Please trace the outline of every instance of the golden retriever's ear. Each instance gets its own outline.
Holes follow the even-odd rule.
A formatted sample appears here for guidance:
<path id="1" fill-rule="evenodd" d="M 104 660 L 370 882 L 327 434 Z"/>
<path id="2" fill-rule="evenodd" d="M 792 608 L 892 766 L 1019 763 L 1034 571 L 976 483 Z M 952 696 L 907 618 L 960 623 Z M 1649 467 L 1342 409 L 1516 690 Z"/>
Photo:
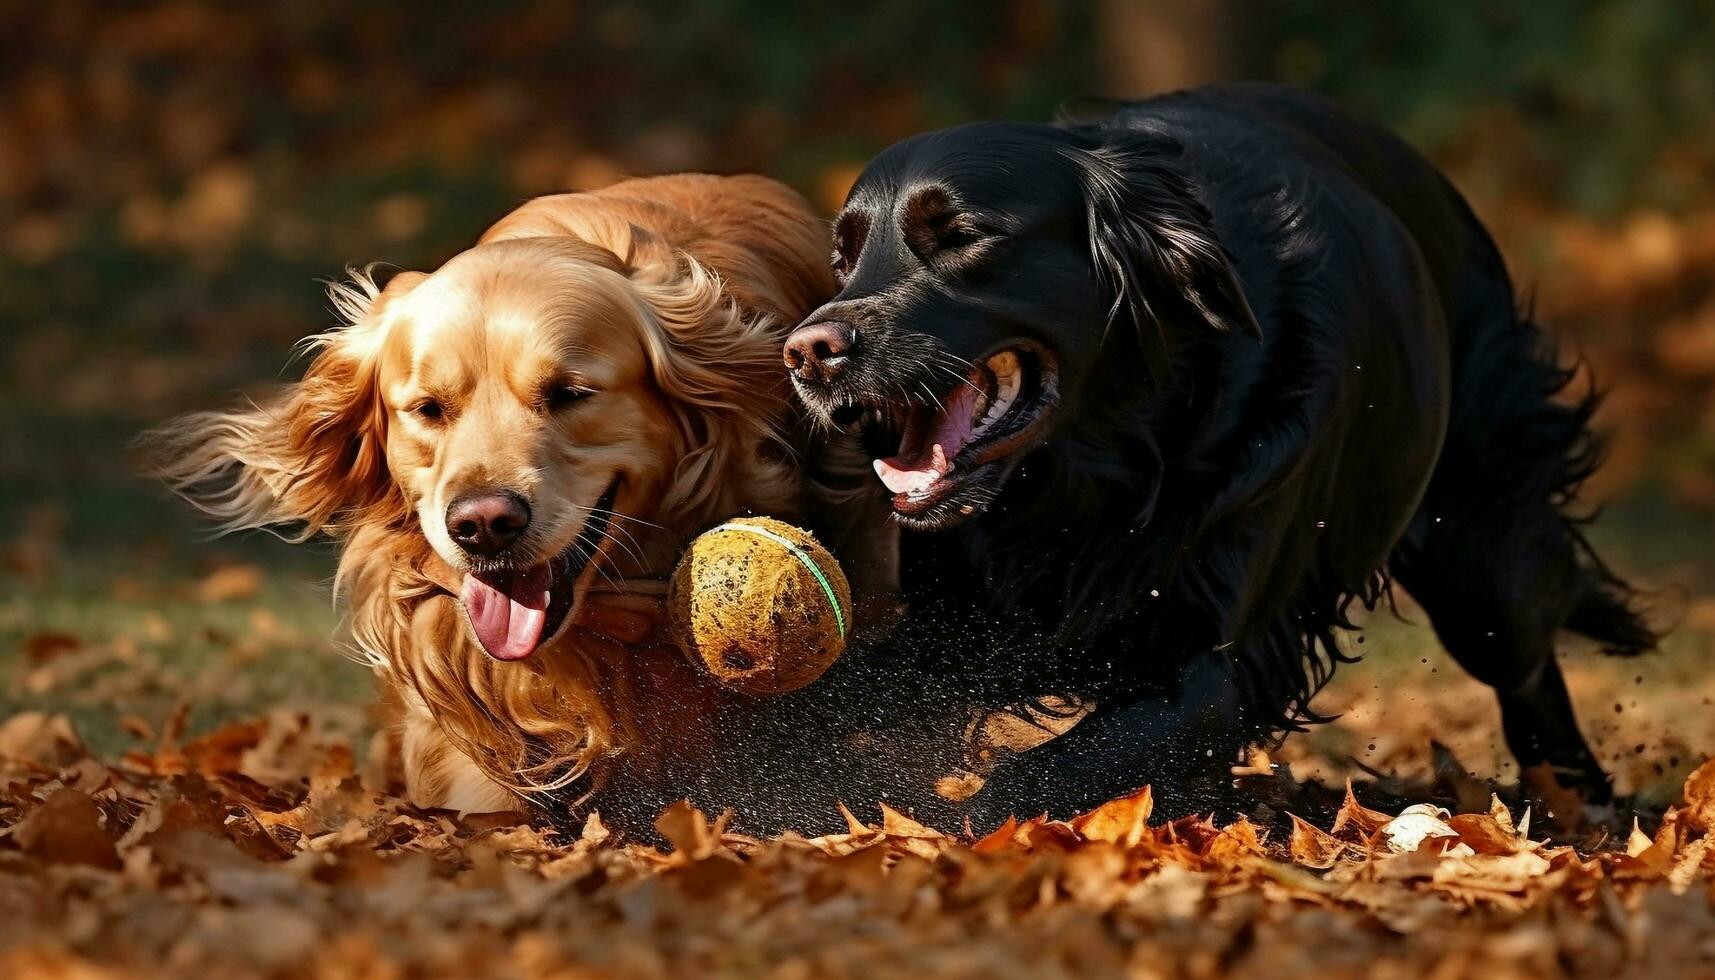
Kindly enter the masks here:
<path id="1" fill-rule="evenodd" d="M 764 314 L 747 316 L 725 290 L 721 279 L 696 261 L 684 255 L 676 268 L 650 267 L 634 270 L 630 281 L 643 306 L 643 340 L 655 386 L 665 395 L 679 422 L 684 447 L 673 485 L 662 505 L 664 512 L 697 508 L 721 491 L 719 476 L 766 441 L 781 441 L 780 430 L 789 395 L 780 362 L 780 338 L 774 319 Z"/>
<path id="2" fill-rule="evenodd" d="M 390 480 L 385 457 L 386 412 L 379 391 L 377 372 L 383 330 L 382 309 L 425 278 L 421 273 L 401 273 L 382 292 L 365 273 L 353 273 L 351 281 L 330 286 L 330 297 L 350 325 L 309 339 L 305 345 L 315 353 L 302 379 L 271 403 L 233 412 L 200 412 L 176 419 L 144 438 L 152 459 L 149 470 L 197 508 L 221 521 L 221 530 L 271 528 L 294 540 L 303 540 L 323 532 L 338 533 L 361 520 L 387 520 L 404 516 L 404 501 Z"/>

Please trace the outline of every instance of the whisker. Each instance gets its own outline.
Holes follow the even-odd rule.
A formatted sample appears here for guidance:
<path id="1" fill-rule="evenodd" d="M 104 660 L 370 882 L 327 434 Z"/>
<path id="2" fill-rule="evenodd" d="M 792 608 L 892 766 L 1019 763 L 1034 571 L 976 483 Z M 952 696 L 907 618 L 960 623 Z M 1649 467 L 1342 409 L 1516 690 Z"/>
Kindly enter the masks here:
<path id="1" fill-rule="evenodd" d="M 935 405 L 938 411 L 944 415 L 947 411 L 946 407 L 928 386 L 927 382 L 920 380 L 918 382 L 930 399 L 931 403 Z"/>
<path id="2" fill-rule="evenodd" d="M 645 562 L 640 550 L 622 541 L 604 528 L 600 533 L 604 540 L 611 542 L 639 565 L 643 566 Z"/>
<path id="3" fill-rule="evenodd" d="M 592 514 L 597 513 L 604 514 L 613 520 L 625 520 L 644 525 L 651 528 L 665 530 L 664 526 L 630 515 L 604 508 L 594 507 L 587 508 Z"/>
<path id="4" fill-rule="evenodd" d="M 603 533 L 610 536 L 614 532 L 624 535 L 626 541 L 640 553 L 641 546 L 626 528 L 622 526 L 614 524 L 610 524 L 608 528 L 604 529 Z M 640 554 L 635 554 L 640 564 L 643 560 Z"/>

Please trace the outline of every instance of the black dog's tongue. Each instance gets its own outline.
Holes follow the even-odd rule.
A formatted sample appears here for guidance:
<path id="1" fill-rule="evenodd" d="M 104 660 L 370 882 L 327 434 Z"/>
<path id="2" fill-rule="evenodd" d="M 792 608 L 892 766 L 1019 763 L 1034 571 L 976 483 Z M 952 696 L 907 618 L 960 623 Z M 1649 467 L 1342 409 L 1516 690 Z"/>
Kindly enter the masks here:
<path id="1" fill-rule="evenodd" d="M 951 473 L 955 457 L 972 439 L 978 398 L 982 395 L 981 374 L 975 374 L 969 383 L 959 385 L 947 396 L 941 409 L 919 405 L 912 408 L 898 455 L 874 461 L 874 469 L 888 490 L 895 494 L 921 492 Z"/>

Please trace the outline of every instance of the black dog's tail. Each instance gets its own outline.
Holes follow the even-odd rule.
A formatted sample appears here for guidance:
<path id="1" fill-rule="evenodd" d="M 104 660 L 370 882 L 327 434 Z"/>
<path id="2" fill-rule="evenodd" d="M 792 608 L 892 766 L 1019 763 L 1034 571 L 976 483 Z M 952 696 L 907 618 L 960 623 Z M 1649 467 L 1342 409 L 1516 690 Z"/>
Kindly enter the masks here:
<path id="1" fill-rule="evenodd" d="M 1599 643 L 1604 652 L 1615 655 L 1630 656 L 1646 652 L 1658 645 L 1659 637 L 1647 624 L 1638 609 L 1635 591 L 1622 580 L 1607 574 L 1600 580 L 1591 582 L 1576 599 L 1564 627 Z"/>
<path id="2" fill-rule="evenodd" d="M 1453 407 L 1446 444 L 1419 514 L 1393 565 L 1397 577 L 1424 605 L 1449 651 L 1470 669 L 1504 686 L 1508 677 L 1528 674 L 1537 658 L 1550 656 L 1552 634 L 1562 629 L 1588 637 L 1612 654 L 1633 655 L 1655 648 L 1659 637 L 1643 616 L 1638 592 L 1603 561 L 1583 532 L 1593 516 L 1578 502 L 1579 489 L 1604 459 L 1603 444 L 1590 425 L 1601 398 L 1593 380 L 1584 385 L 1582 365 L 1564 366 L 1555 346 L 1527 312 L 1514 312 L 1512 292 L 1496 257 L 1495 272 L 1476 281 L 1453 316 Z"/>
<path id="3" fill-rule="evenodd" d="M 1609 568 L 1584 534 L 1584 526 L 1595 518 L 1596 511 L 1581 515 L 1573 512 L 1582 485 L 1603 462 L 1606 442 L 1591 427 L 1603 394 L 1592 376 L 1581 394 L 1568 400 L 1567 396 L 1585 363 L 1560 368 L 1559 352 L 1527 308 L 1520 315 L 1515 335 L 1526 339 L 1531 365 L 1550 387 L 1547 397 L 1520 421 L 1528 428 L 1535 428 L 1534 464 L 1538 481 L 1546 481 L 1548 495 L 1578 568 L 1562 628 L 1597 642 L 1605 653 L 1629 657 L 1654 649 L 1661 638 L 1646 621 L 1637 589 Z M 1519 463 L 1532 466 L 1532 455 L 1526 454 Z"/>
<path id="4" fill-rule="evenodd" d="M 1528 451 L 1515 458 L 1514 466 L 1532 468 L 1534 479 L 1524 478 L 1521 486 L 1547 492 L 1577 568 L 1562 628 L 1598 642 L 1606 654 L 1629 656 L 1655 649 L 1660 638 L 1645 620 L 1637 590 L 1607 566 L 1584 534 L 1584 526 L 1595 518 L 1595 512 L 1575 513 L 1580 488 L 1605 458 L 1605 440 L 1591 428 L 1602 394 L 1593 376 L 1587 379 L 1583 393 L 1568 397 L 1585 365 L 1582 361 L 1561 368 L 1558 349 L 1536 322 L 1528 306 L 1519 316 L 1514 336 L 1523 340 L 1531 370 L 1549 390 L 1540 401 L 1517 421 L 1527 436 L 1516 448 Z"/>

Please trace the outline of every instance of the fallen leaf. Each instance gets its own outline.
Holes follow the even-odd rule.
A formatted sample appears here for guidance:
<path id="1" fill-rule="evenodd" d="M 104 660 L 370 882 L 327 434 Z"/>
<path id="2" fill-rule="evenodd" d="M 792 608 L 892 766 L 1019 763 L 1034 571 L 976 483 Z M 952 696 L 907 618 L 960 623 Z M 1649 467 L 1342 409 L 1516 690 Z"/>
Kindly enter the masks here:
<path id="1" fill-rule="evenodd" d="M 1247 818 L 1240 816 L 1238 820 L 1220 830 L 1205 852 L 1204 857 L 1217 865 L 1229 865 L 1238 864 L 1253 858 L 1262 856 L 1264 852 L 1261 838 L 1256 827 Z"/>
<path id="2" fill-rule="evenodd" d="M 883 821 L 881 831 L 883 835 L 896 838 L 943 839 L 944 835 L 914 820 L 884 803 L 879 806 L 882 813 Z"/>
<path id="3" fill-rule="evenodd" d="M 121 865 L 113 838 L 104 827 L 102 811 L 88 795 L 71 788 L 61 788 L 52 794 L 11 830 L 11 837 L 24 853 L 49 864 L 81 864 L 117 871 Z"/>
<path id="4" fill-rule="evenodd" d="M 1070 821 L 1072 828 L 1087 840 L 1111 842 L 1128 848 L 1137 846 L 1148 832 L 1148 821 L 1153 811 L 1153 797 L 1151 787 L 1146 786 L 1132 794 L 1109 802 Z"/>
<path id="5" fill-rule="evenodd" d="M 680 800 L 664 810 L 655 822 L 655 827 L 674 849 L 675 853 L 694 860 L 708 857 L 719 846 L 719 837 L 703 812 L 695 807 L 687 800 Z"/>
<path id="6" fill-rule="evenodd" d="M 61 714 L 49 714 L 37 711 L 26 711 L 13 715 L 0 724 L 0 757 L 50 768 L 61 767 L 82 756 L 84 748 L 68 717 Z"/>
<path id="7" fill-rule="evenodd" d="M 1009 816 L 1000 826 L 972 844 L 971 849 L 974 853 L 987 855 L 997 853 L 1012 846 L 1019 828 L 1017 817 Z"/>
<path id="8" fill-rule="evenodd" d="M 1439 838 L 1458 838 L 1458 833 L 1446 822 L 1449 816 L 1448 811 L 1430 804 L 1415 804 L 1405 808 L 1400 815 L 1383 826 L 1380 831 L 1389 849 L 1397 853 L 1407 853 L 1416 851 L 1424 841 Z"/>
<path id="9" fill-rule="evenodd" d="M 83 645 L 80 638 L 72 634 L 59 631 L 42 631 L 26 637 L 22 645 L 25 658 L 33 665 L 39 665 L 59 655 L 77 650 Z"/>
<path id="10" fill-rule="evenodd" d="M 1626 850 L 1627 856 L 1638 857 L 1654 844 L 1653 839 L 1642 833 L 1638 819 L 1634 817 L 1631 831 L 1628 837 Z"/>
<path id="11" fill-rule="evenodd" d="M 1681 808 L 1684 818 L 1690 825 L 1707 833 L 1715 832 L 1715 757 L 1701 764 L 1686 778 L 1681 794 Z"/>
<path id="12" fill-rule="evenodd" d="M 260 594 L 265 578 L 263 570 L 256 565 L 228 565 L 215 569 L 196 584 L 194 591 L 195 599 L 205 604 L 215 604 L 252 598 Z"/>
<path id="13" fill-rule="evenodd" d="M 1292 822 L 1292 831 L 1289 849 L 1294 862 L 1305 867 L 1318 870 L 1330 869 L 1348 849 L 1347 844 L 1295 815 L 1288 814 Z"/>
<path id="14" fill-rule="evenodd" d="M 1467 813 L 1450 816 L 1446 821 L 1446 825 L 1453 830 L 1459 840 L 1471 847 L 1476 853 L 1492 855 L 1507 855 L 1526 847 L 1529 842 L 1522 838 L 1509 826 L 1504 826 L 1490 813 Z"/>
<path id="15" fill-rule="evenodd" d="M 1384 813 L 1366 808 L 1358 802 L 1350 779 L 1346 780 L 1344 800 L 1330 831 L 1335 836 L 1352 842 L 1366 843 L 1371 839 L 1393 818 Z"/>

